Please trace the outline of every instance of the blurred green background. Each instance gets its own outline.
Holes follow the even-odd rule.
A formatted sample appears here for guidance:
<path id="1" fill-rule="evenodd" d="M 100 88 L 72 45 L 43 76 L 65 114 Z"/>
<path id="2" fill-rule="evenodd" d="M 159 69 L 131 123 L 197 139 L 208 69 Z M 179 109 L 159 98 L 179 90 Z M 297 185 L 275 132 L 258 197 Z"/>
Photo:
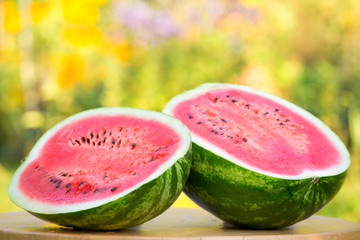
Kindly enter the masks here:
<path id="1" fill-rule="evenodd" d="M 360 222 L 359 192 L 360 110 L 360 1 L 356 0 L 261 1 L 251 0 L 195 0 L 191 1 L 149 0 L 2 0 L 0 6 L 0 211 L 19 210 L 8 200 L 7 185 L 13 172 L 42 133 L 61 120 L 82 110 L 103 106 L 126 106 L 156 110 L 160 111 L 171 97 L 206 82 L 226 82 L 246 85 L 278 95 L 304 108 L 317 116 L 338 134 L 351 152 L 352 162 L 345 185 L 333 201 L 319 213 Z M 174 206 L 191 207 L 196 205 L 182 195 Z"/>

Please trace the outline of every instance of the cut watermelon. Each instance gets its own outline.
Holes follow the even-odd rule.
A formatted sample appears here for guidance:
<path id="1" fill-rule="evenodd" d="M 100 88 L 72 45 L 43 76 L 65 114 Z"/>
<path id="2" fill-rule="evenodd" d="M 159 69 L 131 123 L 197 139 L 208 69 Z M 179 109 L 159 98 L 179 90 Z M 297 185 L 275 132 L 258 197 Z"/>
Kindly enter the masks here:
<path id="1" fill-rule="evenodd" d="M 164 107 L 164 112 L 181 120 L 191 130 L 193 142 L 193 164 L 185 190 L 186 194 L 199 205 L 226 221 L 242 227 L 255 228 L 278 228 L 293 224 L 312 215 L 334 197 L 343 183 L 350 161 L 349 153 L 339 138 L 317 118 L 294 104 L 273 95 L 243 86 L 228 84 L 205 84 L 175 97 Z"/>
<path id="2" fill-rule="evenodd" d="M 190 171 L 190 157 L 191 139 L 189 130 L 178 120 L 162 113 L 144 110 L 128 108 L 99 108 L 77 114 L 63 121 L 44 134 L 36 144 L 23 164 L 18 168 L 9 185 L 9 195 L 14 203 L 35 215 L 46 220 L 62 225 L 88 229 L 119 229 L 140 224 L 158 215 L 164 211 L 174 202 L 181 192 Z"/>

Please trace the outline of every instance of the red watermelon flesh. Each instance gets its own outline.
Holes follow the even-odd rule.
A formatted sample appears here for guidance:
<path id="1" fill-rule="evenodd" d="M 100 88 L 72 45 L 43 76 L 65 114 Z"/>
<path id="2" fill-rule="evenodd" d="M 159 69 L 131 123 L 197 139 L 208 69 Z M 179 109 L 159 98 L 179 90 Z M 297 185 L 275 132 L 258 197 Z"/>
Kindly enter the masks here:
<path id="1" fill-rule="evenodd" d="M 148 177 L 172 156 L 179 146 L 180 137 L 173 129 L 158 121 L 141 119 L 131 116 L 98 115 L 71 122 L 63 126 L 52 135 L 41 148 L 36 157 L 22 173 L 19 179 L 19 187 L 28 198 L 53 205 L 75 203 L 104 199 L 134 186 Z"/>
<path id="2" fill-rule="evenodd" d="M 193 97 L 180 102 L 172 110 L 172 115 L 179 119 L 191 130 L 194 139 L 203 140 L 223 150 L 228 154 L 249 167 L 283 176 L 299 176 L 309 171 L 313 172 L 320 171 L 339 164 L 341 159 L 339 151 L 332 140 L 317 126 L 303 115 L 287 107 L 286 103 L 246 91 L 235 89 L 222 88 L 200 93 Z"/>

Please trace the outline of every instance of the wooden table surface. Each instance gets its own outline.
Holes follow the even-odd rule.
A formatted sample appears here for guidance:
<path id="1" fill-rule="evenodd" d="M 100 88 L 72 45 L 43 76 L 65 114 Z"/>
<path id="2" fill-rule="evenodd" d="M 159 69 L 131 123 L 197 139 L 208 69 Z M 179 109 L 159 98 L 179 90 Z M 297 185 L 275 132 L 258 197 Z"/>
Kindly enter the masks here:
<path id="1" fill-rule="evenodd" d="M 223 239 L 258 240 L 286 240 L 326 240 L 360 240 L 360 224 L 342 219 L 315 215 L 308 219 L 286 228 L 275 230 L 258 230 L 238 229 L 218 219 L 201 209 L 196 208 L 192 209 L 188 208 L 171 208 L 158 217 L 140 226 L 118 231 L 83 231 L 75 230 L 48 223 L 37 218 L 24 211 L 4 213 L 0 214 L 0 240 L 83 240 L 87 239 L 92 240 L 120 240 L 150 239 L 154 240 L 159 239 L 184 239 L 219 240 Z"/>

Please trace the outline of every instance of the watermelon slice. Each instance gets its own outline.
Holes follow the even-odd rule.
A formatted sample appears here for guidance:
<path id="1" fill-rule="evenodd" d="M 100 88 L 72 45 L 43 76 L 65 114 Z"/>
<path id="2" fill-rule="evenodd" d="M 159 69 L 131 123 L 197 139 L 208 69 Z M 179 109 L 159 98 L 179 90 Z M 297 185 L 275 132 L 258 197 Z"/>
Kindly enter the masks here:
<path id="1" fill-rule="evenodd" d="M 190 171 L 190 157 L 191 139 L 189 130 L 178 120 L 165 114 L 146 110 L 118 107 L 120 108 L 102 108 L 85 111 L 72 116 L 61 122 L 44 134 L 36 144 L 26 159 L 14 174 L 9 186 L 9 194 L 12 201 L 20 207 L 41 218 L 61 225 L 87 229 L 98 230 L 119 229 L 140 224 L 162 213 L 174 202 L 181 192 Z"/>
<path id="2" fill-rule="evenodd" d="M 185 187 L 186 194 L 196 203 L 223 220 L 242 227 L 264 229 L 288 226 L 312 215 L 334 197 L 343 183 L 350 161 L 349 153 L 339 138 L 322 122 L 308 112 L 281 98 L 244 86 L 228 84 L 204 84 L 199 87 L 176 96 L 166 105 L 163 111 L 181 120 L 191 130 L 193 142 L 193 163 L 188 181 Z"/>

